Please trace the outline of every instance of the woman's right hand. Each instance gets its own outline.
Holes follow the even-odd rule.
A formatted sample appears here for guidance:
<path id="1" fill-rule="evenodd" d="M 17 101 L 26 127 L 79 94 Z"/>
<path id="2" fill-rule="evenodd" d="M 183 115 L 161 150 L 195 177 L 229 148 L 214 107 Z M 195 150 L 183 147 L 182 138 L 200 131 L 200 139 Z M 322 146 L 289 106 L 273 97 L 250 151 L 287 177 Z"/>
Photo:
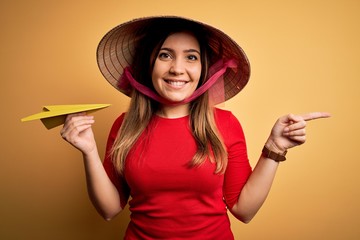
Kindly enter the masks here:
<path id="1" fill-rule="evenodd" d="M 86 113 L 78 113 L 74 114 L 67 115 L 62 131 L 60 132 L 62 137 L 68 142 L 83 153 L 84 164 L 87 187 L 88 193 L 91 201 L 97 210 L 105 219 L 109 220 L 118 214 L 122 209 L 119 203 L 121 202 L 119 193 L 114 185 L 109 178 L 104 168 L 98 153 L 92 129 L 92 125 L 94 122 L 94 117 L 86 115 Z"/>
<path id="2" fill-rule="evenodd" d="M 96 150 L 96 144 L 93 133 L 92 129 L 92 125 L 95 121 L 93 116 L 89 116 L 84 113 L 78 113 L 74 114 L 69 114 L 66 118 L 63 128 L 60 133 L 63 139 L 70 143 L 72 145 L 86 155 L 91 153 L 92 151 Z"/>

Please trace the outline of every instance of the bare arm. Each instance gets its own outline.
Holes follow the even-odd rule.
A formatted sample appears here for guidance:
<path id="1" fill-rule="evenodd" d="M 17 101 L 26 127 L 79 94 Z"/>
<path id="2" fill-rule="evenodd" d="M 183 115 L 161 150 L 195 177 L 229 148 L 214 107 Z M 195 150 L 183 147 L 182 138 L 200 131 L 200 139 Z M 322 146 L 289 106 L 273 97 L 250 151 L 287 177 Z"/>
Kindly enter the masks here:
<path id="1" fill-rule="evenodd" d="M 84 114 L 73 114 L 67 116 L 63 129 L 61 130 L 61 134 L 64 139 L 76 148 L 82 152 L 86 177 L 87 187 L 89 196 L 94 206 L 104 219 L 109 220 L 119 213 L 122 209 L 120 205 L 120 199 L 119 194 L 116 188 L 108 177 L 102 164 L 102 162 L 99 156 L 93 133 L 91 127 L 94 122 L 93 116 L 88 116 Z"/>
<path id="2" fill-rule="evenodd" d="M 264 202 L 269 192 L 278 167 L 279 163 L 271 159 L 269 159 L 261 155 L 255 168 L 241 192 L 241 193 L 237 202 L 230 211 L 238 219 L 246 223 L 250 222 Z M 328 113 L 315 112 L 297 116 L 290 114 L 282 117 L 276 122 L 266 143 L 267 148 L 275 152 L 282 153 L 291 148 L 304 143 L 306 139 L 306 134 L 305 129 L 306 125 L 306 121 L 322 118 L 329 117 Z"/>

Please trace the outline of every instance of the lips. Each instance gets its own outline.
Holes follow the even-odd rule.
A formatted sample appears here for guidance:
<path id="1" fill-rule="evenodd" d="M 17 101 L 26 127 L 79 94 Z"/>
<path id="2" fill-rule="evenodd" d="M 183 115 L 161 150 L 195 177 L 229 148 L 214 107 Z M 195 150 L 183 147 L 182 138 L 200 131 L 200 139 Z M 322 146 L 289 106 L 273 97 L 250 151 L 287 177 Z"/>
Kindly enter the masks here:
<path id="1" fill-rule="evenodd" d="M 168 84 L 175 87 L 181 87 L 188 83 L 188 81 L 182 80 L 173 80 L 165 79 L 164 81 Z"/>

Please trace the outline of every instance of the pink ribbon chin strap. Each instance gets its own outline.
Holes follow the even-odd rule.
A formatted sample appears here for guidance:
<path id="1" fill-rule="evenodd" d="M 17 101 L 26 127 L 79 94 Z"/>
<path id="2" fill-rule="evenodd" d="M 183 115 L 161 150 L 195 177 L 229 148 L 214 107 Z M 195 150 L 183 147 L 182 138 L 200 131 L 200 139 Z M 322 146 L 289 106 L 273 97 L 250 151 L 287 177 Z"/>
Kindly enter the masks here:
<path id="1" fill-rule="evenodd" d="M 179 105 L 188 103 L 195 99 L 204 93 L 214 85 L 220 77 L 222 77 L 228 68 L 237 69 L 237 62 L 233 59 L 231 59 L 223 63 L 223 60 L 220 60 L 211 66 L 209 70 L 210 77 L 204 84 L 194 91 L 194 93 L 189 97 L 179 102 L 171 102 L 155 93 L 154 91 L 147 87 L 141 84 L 133 78 L 130 66 L 126 67 L 120 81 L 122 86 L 126 86 L 129 83 L 134 88 L 143 94 L 147 96 L 160 103 L 168 105 Z M 129 81 L 128 82 L 123 81 Z"/>

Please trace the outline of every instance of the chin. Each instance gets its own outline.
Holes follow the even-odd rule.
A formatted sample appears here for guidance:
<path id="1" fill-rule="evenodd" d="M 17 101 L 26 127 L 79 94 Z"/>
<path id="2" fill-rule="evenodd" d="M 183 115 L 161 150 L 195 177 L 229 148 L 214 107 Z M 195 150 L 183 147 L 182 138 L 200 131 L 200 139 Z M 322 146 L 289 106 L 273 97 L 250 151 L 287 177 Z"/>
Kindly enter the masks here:
<path id="1" fill-rule="evenodd" d="M 168 101 L 175 103 L 183 101 L 187 98 L 189 97 L 187 96 L 183 96 L 183 95 L 181 96 L 164 96 L 164 100 L 165 99 Z"/>

